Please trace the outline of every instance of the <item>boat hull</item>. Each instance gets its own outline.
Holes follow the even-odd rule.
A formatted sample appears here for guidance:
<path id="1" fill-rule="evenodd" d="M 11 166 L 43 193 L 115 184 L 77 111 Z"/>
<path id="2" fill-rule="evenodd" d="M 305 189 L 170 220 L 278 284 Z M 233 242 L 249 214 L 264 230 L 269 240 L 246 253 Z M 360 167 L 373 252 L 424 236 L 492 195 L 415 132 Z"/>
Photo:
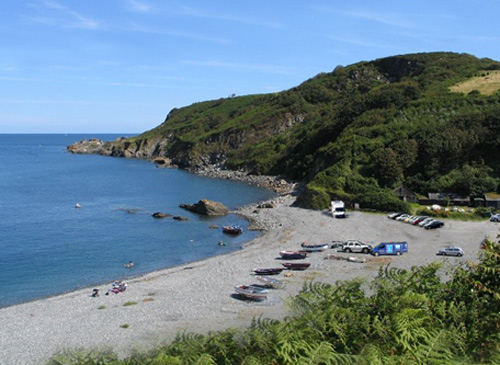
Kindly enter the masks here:
<path id="1" fill-rule="evenodd" d="M 286 268 L 290 270 L 306 270 L 312 264 L 308 263 L 283 263 L 282 265 Z"/>
<path id="2" fill-rule="evenodd" d="M 280 251 L 280 256 L 284 259 L 293 260 L 302 259 L 306 258 L 307 254 L 306 252 L 302 251 Z"/>
<path id="3" fill-rule="evenodd" d="M 323 244 L 313 245 L 302 243 L 302 245 L 301 246 L 304 251 L 311 252 L 321 252 L 329 248 L 329 244 Z"/>
<path id="4" fill-rule="evenodd" d="M 257 268 L 253 270 L 253 272 L 259 275 L 276 275 L 281 273 L 283 269 L 282 267 L 275 267 L 273 268 Z"/>
<path id="5" fill-rule="evenodd" d="M 237 294 L 246 298 L 259 301 L 267 299 L 268 290 L 266 289 L 253 286 L 241 285 L 235 286 L 235 290 Z"/>

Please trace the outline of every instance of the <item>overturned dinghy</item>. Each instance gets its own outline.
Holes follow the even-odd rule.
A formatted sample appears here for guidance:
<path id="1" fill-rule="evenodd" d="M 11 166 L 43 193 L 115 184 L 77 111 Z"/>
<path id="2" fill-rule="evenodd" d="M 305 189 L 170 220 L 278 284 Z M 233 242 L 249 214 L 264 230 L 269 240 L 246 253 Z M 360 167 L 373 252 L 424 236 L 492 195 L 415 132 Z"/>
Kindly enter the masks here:
<path id="1" fill-rule="evenodd" d="M 237 294 L 246 298 L 259 301 L 267 299 L 267 295 L 269 292 L 267 289 L 256 286 L 248 285 L 239 285 L 234 287 Z"/>
<path id="2" fill-rule="evenodd" d="M 312 264 L 308 262 L 288 262 L 286 263 L 282 263 L 282 265 L 286 268 L 290 270 L 306 270 Z"/>
<path id="3" fill-rule="evenodd" d="M 281 267 L 271 267 L 267 268 L 256 268 L 252 271 L 255 273 L 259 275 L 275 275 L 280 274 L 283 270 L 283 268 Z"/>
<path id="4" fill-rule="evenodd" d="M 259 281 L 263 282 L 266 287 L 268 287 L 276 289 L 281 289 L 285 287 L 285 284 L 277 279 L 265 276 L 258 276 L 256 277 Z"/>

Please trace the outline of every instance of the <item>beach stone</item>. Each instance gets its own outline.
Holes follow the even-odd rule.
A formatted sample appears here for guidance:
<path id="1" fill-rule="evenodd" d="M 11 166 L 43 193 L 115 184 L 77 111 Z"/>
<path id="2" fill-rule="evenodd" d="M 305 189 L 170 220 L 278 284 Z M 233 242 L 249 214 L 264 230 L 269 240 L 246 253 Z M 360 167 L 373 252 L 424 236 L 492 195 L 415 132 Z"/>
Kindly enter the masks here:
<path id="1" fill-rule="evenodd" d="M 180 204 L 181 208 L 203 215 L 214 216 L 221 216 L 226 215 L 230 213 L 229 209 L 224 205 L 222 203 L 205 199 L 201 199 L 198 203 L 194 204 Z"/>

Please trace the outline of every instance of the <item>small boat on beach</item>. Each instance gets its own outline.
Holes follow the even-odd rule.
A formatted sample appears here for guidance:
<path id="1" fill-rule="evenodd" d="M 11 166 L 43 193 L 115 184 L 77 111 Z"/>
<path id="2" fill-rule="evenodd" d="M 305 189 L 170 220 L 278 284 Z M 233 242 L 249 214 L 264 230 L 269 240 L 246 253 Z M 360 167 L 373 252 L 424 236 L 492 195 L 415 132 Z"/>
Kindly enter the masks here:
<path id="1" fill-rule="evenodd" d="M 282 272 L 283 268 L 281 267 L 271 267 L 269 268 L 256 268 L 252 271 L 255 273 L 259 275 L 276 275 Z"/>
<path id="2" fill-rule="evenodd" d="M 266 289 L 261 287 L 249 285 L 239 285 L 234 287 L 237 294 L 246 298 L 254 300 L 263 300 L 267 299 L 267 294 L 270 292 Z"/>
<path id="3" fill-rule="evenodd" d="M 222 231 L 224 232 L 222 233 L 237 235 L 243 233 L 243 229 L 240 226 L 236 225 L 234 226 L 223 226 Z"/>
<path id="4" fill-rule="evenodd" d="M 286 250 L 282 250 L 284 251 L 280 251 L 279 253 L 282 259 L 290 259 L 288 260 L 302 259 L 306 258 L 307 254 L 305 251 L 298 251 Z"/>
<path id="5" fill-rule="evenodd" d="M 275 289 L 279 289 L 284 288 L 285 284 L 277 279 L 266 276 L 257 276 L 257 279 L 262 282 L 263 282 L 266 287 L 274 288 Z"/>
<path id="6" fill-rule="evenodd" d="M 307 242 L 303 242 L 301 245 L 304 251 L 311 252 L 320 252 L 325 250 L 329 248 L 329 244 L 310 244 Z"/>
<path id="7" fill-rule="evenodd" d="M 282 265 L 286 268 L 290 270 L 306 270 L 312 264 L 308 262 L 288 262 L 286 263 L 282 263 Z"/>

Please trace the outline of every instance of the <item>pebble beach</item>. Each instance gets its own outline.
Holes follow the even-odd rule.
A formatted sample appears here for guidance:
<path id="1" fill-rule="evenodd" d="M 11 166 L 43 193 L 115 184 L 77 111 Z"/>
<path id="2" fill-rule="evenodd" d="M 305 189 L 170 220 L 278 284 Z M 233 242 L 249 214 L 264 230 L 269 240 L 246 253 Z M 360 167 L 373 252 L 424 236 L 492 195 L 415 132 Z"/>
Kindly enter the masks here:
<path id="1" fill-rule="evenodd" d="M 233 327 L 240 328 L 248 326 L 255 317 L 281 319 L 288 314 L 286 304 L 288 298 L 298 293 L 306 281 L 313 280 L 332 283 L 358 277 L 373 278 L 381 266 L 387 265 L 402 268 L 442 261 L 445 267 L 476 259 L 481 241 L 486 237 L 497 238 L 500 225 L 487 221 L 466 221 L 446 220 L 443 228 L 429 230 L 388 219 L 386 215 L 351 211 L 347 219 L 334 219 L 328 211 L 314 211 L 293 207 L 294 197 L 286 196 L 273 201 L 274 208 L 259 208 L 255 205 L 243 207 L 236 212 L 250 221 L 252 227 L 262 229 L 262 234 L 252 241 L 245 243 L 241 249 L 232 253 L 162 270 L 127 280 L 127 288 L 123 293 L 105 295 L 112 283 L 76 291 L 57 296 L 0 309 L 0 364 L 42 364 L 55 353 L 68 349 L 111 349 L 123 357 L 136 350 L 143 351 L 157 345 L 170 342 L 180 333 L 201 333 Z M 375 244 L 386 241 L 408 241 L 409 252 L 401 256 L 388 256 L 374 257 L 370 255 L 339 253 L 334 249 L 309 254 L 305 260 L 312 265 L 305 271 L 285 271 L 274 277 L 286 284 L 284 289 L 271 289 L 267 300 L 259 302 L 244 300 L 234 293 L 234 286 L 241 284 L 259 284 L 252 270 L 258 267 L 281 267 L 280 250 L 299 250 L 301 242 L 322 243 L 349 239 L 355 239 Z M 465 254 L 462 258 L 436 256 L 438 249 L 455 244 L 464 249 Z M 355 256 L 365 258 L 363 263 L 327 259 L 330 254 Z M 99 297 L 91 297 L 93 288 L 99 289 Z M 194 244 L 189 250 L 197 249 Z"/>

